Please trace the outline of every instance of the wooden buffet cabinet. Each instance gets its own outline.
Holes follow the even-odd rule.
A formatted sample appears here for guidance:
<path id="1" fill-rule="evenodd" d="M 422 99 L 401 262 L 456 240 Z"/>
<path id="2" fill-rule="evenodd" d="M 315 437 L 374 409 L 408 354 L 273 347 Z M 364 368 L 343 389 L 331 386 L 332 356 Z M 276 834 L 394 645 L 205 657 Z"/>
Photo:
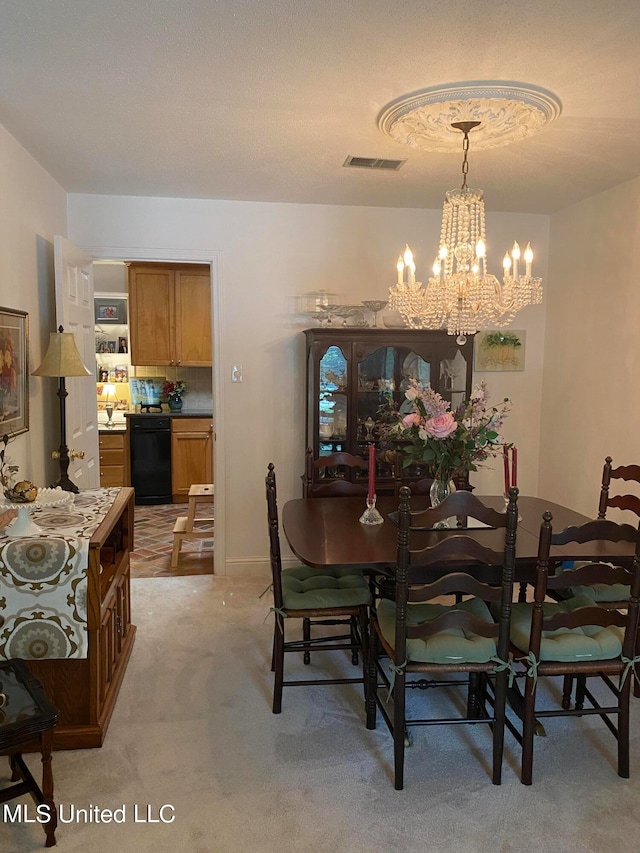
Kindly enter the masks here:
<path id="1" fill-rule="evenodd" d="M 171 418 L 171 443 L 172 497 L 174 503 L 184 502 L 188 500 L 190 486 L 195 483 L 213 483 L 213 452 L 214 430 L 212 418 Z"/>
<path id="2" fill-rule="evenodd" d="M 133 547 L 134 515 L 134 493 L 132 488 L 121 488 L 109 511 L 90 539 L 88 563 L 87 605 L 88 653 L 87 659 L 71 659 L 29 660 L 25 662 L 32 674 L 40 680 L 48 697 L 58 709 L 58 724 L 54 731 L 54 749 L 78 749 L 100 747 L 104 740 L 134 643 L 136 627 L 131 624 L 129 555 Z"/>
<path id="3" fill-rule="evenodd" d="M 131 363 L 135 365 L 164 366 L 187 366 L 210 367 L 212 362 L 210 269 L 205 265 L 138 263 L 129 265 L 128 280 Z"/>

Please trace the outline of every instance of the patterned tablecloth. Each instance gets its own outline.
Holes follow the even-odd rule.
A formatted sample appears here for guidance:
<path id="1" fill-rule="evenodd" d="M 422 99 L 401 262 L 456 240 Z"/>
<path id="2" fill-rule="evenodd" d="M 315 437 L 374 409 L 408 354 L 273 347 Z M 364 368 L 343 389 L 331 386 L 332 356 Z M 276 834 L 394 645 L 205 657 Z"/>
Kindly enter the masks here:
<path id="1" fill-rule="evenodd" d="M 33 520 L 42 532 L 39 536 L 11 538 L 11 527 L 0 533 L 0 615 L 6 620 L 0 629 L 0 659 L 20 658 L 30 660 L 87 657 L 88 643 L 86 606 L 89 540 L 106 515 L 118 493 L 118 488 L 84 490 L 73 497 L 71 502 L 61 506 L 34 508 L 31 512 Z"/>

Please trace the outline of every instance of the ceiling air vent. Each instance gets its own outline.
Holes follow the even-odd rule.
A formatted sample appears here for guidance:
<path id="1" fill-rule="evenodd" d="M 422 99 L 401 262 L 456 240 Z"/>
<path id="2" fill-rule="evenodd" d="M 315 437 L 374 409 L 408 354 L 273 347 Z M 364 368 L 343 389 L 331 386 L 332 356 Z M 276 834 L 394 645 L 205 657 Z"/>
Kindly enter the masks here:
<path id="1" fill-rule="evenodd" d="M 392 170 L 397 171 L 406 161 L 406 159 L 388 159 L 361 157 L 349 155 L 343 164 L 345 167 L 371 169 L 376 170 Z"/>

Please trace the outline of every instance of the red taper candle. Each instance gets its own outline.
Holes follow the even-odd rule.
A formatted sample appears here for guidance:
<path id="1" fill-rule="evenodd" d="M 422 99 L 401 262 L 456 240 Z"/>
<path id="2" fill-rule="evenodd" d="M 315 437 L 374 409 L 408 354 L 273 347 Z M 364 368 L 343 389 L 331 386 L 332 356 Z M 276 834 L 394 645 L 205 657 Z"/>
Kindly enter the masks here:
<path id="1" fill-rule="evenodd" d="M 509 467 L 508 448 L 506 444 L 503 447 L 504 478 L 504 492 L 506 496 L 509 492 L 510 488 L 510 476 Z"/>
<path id="2" fill-rule="evenodd" d="M 372 442 L 369 446 L 369 470 L 368 493 L 369 500 L 373 501 L 375 493 L 375 446 Z"/>
<path id="3" fill-rule="evenodd" d="M 512 450 L 512 475 L 511 479 L 513 488 L 517 486 L 517 447 L 514 446 Z"/>

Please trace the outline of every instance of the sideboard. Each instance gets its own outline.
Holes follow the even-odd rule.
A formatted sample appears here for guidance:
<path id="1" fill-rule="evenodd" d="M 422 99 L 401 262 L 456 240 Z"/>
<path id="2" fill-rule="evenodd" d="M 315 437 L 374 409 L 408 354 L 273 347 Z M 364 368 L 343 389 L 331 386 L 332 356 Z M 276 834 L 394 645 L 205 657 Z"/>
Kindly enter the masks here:
<path id="1" fill-rule="evenodd" d="M 54 731 L 54 749 L 78 749 L 100 747 L 104 740 L 133 647 L 136 629 L 131 623 L 130 588 L 130 552 L 133 548 L 134 514 L 134 489 L 128 488 L 95 490 L 107 512 L 90 534 L 86 564 L 86 607 L 83 593 L 77 606 L 79 623 L 83 621 L 86 608 L 86 635 L 83 656 L 31 658 L 27 653 L 31 647 L 37 652 L 35 641 L 30 646 L 26 633 L 22 654 L 18 641 L 11 647 L 11 639 L 6 639 L 5 652 L 13 657 L 22 656 L 28 669 L 41 682 L 48 697 L 58 710 L 58 724 Z M 17 620 L 8 613 L 3 631 L 8 632 Z M 81 492 L 76 501 L 92 501 L 92 492 Z M 5 563 L 1 581 L 5 585 L 12 580 Z M 45 532 L 55 537 L 56 531 L 51 529 Z M 78 575 L 83 576 L 85 569 L 83 564 Z M 70 516 L 74 511 L 64 509 Z M 83 623 L 79 635 L 85 630 Z"/>

